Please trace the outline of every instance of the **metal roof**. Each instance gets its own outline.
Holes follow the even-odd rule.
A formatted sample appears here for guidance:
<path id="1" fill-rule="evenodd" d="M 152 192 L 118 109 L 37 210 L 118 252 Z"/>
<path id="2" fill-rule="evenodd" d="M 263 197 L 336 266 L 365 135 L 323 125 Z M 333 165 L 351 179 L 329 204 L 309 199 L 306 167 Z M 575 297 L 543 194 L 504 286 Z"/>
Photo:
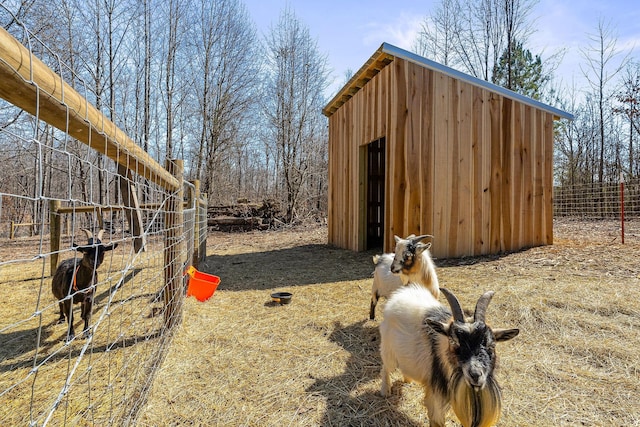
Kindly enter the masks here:
<path id="1" fill-rule="evenodd" d="M 383 43 L 380 47 L 371 57 L 352 77 L 346 84 L 331 100 L 322 111 L 325 116 L 330 117 L 339 107 L 345 103 L 371 79 L 396 58 L 400 58 L 432 70 L 437 71 L 454 78 L 488 90 L 514 100 L 541 110 L 552 113 L 557 118 L 562 118 L 573 120 L 574 116 L 567 112 L 494 84 L 443 65 L 387 43 Z"/>

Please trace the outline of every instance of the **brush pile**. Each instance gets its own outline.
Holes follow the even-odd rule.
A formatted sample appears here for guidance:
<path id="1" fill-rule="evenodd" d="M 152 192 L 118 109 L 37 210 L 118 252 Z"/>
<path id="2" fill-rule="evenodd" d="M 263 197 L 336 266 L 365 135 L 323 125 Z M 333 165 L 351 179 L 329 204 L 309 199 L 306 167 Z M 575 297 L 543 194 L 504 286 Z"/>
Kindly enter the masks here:
<path id="1" fill-rule="evenodd" d="M 236 231 L 265 230 L 271 227 L 277 222 L 280 215 L 280 209 L 279 205 L 275 200 L 269 199 L 264 200 L 261 204 L 251 202 L 245 199 L 240 199 L 236 204 L 221 206 L 208 206 L 208 226 L 211 231 Z"/>

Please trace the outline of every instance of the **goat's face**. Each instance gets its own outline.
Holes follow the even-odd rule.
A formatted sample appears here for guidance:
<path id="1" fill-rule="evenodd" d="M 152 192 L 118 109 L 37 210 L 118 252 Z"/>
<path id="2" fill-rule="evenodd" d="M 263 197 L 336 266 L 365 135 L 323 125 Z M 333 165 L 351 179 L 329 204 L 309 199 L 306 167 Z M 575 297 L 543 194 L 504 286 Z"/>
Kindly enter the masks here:
<path id="1" fill-rule="evenodd" d="M 117 243 L 114 244 L 104 245 L 101 241 L 103 230 L 99 231 L 96 237 L 93 236 L 89 230 L 84 230 L 88 237 L 88 244 L 83 246 L 73 245 L 79 252 L 83 253 L 82 264 L 87 268 L 95 270 L 103 263 L 105 252 L 115 249 L 118 245 Z"/>
<path id="2" fill-rule="evenodd" d="M 430 236 L 426 235 L 418 236 L 411 235 L 404 239 L 397 236 L 394 237 L 396 243 L 395 248 L 395 255 L 392 263 L 390 269 L 392 273 L 397 274 L 403 273 L 403 274 L 408 275 L 414 272 L 414 269 L 417 263 L 416 260 L 421 256 L 423 252 L 431 247 L 431 243 L 424 244 L 419 241 Z"/>
<path id="3" fill-rule="evenodd" d="M 103 245 L 99 239 L 89 239 L 87 246 L 76 246 L 76 248 L 79 252 L 83 253 L 82 264 L 89 269 L 96 269 L 103 263 L 105 252 L 115 249 L 119 245 L 116 243 L 107 245 Z"/>
<path id="4" fill-rule="evenodd" d="M 488 379 L 492 374 L 496 363 L 495 344 L 496 340 L 490 328 L 481 322 L 467 323 L 452 322 L 448 327 L 447 336 L 449 340 L 451 352 L 455 355 L 457 366 L 469 386 L 479 389 L 484 387 Z"/>
<path id="5" fill-rule="evenodd" d="M 496 355 L 495 348 L 496 342 L 509 340 L 518 335 L 519 329 L 500 329 L 492 330 L 485 322 L 485 314 L 487 306 L 493 295 L 493 292 L 487 292 L 477 302 L 473 321 L 466 321 L 457 299 L 450 291 L 441 288 L 450 304 L 454 318 L 446 324 L 433 320 L 428 320 L 428 324 L 437 332 L 447 337 L 449 342 L 449 353 L 454 356 L 449 359 L 457 365 L 453 367 L 469 386 L 476 390 L 482 389 L 492 377 L 496 362 Z"/>

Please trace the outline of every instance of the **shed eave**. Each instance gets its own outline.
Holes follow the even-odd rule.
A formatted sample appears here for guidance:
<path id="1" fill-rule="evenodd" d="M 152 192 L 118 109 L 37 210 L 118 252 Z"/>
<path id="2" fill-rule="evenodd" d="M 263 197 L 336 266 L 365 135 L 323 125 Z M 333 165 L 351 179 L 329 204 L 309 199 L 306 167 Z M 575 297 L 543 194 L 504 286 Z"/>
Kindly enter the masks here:
<path id="1" fill-rule="evenodd" d="M 323 108 L 322 112 L 325 116 L 329 117 L 341 106 L 346 102 L 366 84 L 370 80 L 376 75 L 393 60 L 393 56 L 382 51 L 383 44 L 368 60 L 349 80 L 336 94 L 327 105 Z"/>
<path id="2" fill-rule="evenodd" d="M 363 86 L 377 74 L 380 70 L 393 61 L 396 57 L 442 73 L 451 77 L 485 89 L 530 106 L 553 114 L 554 119 L 564 119 L 573 120 L 574 116 L 570 113 L 497 85 L 459 71 L 387 43 L 383 43 L 365 64 L 358 70 L 338 93 L 331 100 L 322 111 L 325 116 L 329 117 L 346 102 Z"/>
<path id="3" fill-rule="evenodd" d="M 400 48 L 384 42 L 379 50 L 394 56 L 442 73 L 457 79 L 499 94 L 506 97 L 533 107 L 550 113 L 559 118 L 573 120 L 574 116 L 567 112 L 495 84 L 478 78 L 459 71 Z"/>

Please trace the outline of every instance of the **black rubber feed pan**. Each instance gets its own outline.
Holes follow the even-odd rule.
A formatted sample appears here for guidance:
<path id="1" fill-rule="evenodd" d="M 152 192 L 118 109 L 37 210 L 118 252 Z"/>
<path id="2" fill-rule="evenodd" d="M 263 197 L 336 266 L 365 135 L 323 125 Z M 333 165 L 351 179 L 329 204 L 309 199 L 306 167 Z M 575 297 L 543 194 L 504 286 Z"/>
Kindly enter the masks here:
<path id="1" fill-rule="evenodd" d="M 283 304 L 288 304 L 291 302 L 292 294 L 288 292 L 277 292 L 271 294 L 272 301 L 276 302 L 282 305 Z"/>

